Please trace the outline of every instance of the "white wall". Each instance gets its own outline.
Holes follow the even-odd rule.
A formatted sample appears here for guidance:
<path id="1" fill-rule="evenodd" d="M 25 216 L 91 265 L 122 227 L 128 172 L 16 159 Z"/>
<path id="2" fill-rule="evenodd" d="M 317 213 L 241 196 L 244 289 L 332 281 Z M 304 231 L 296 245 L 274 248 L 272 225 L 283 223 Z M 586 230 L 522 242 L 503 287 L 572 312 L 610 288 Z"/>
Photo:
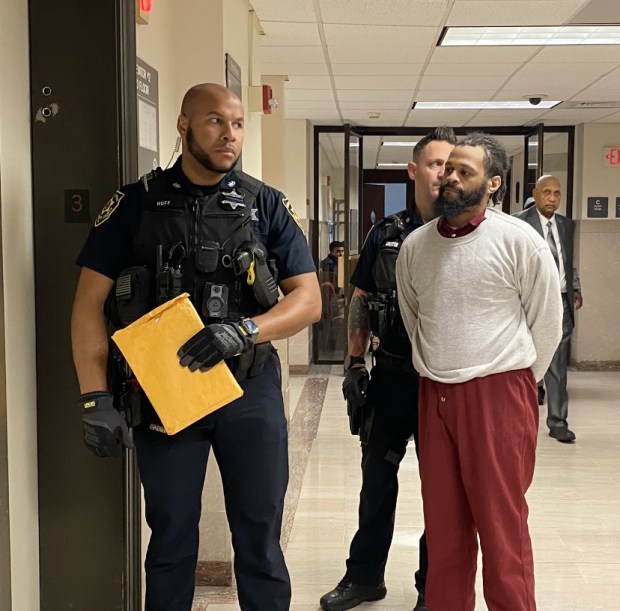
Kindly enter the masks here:
<path id="1" fill-rule="evenodd" d="M 577 251 L 576 260 L 581 279 L 584 305 L 577 313 L 577 322 L 573 337 L 572 357 L 582 367 L 599 367 L 601 362 L 611 367 L 620 367 L 620 326 L 616 323 L 620 317 L 620 301 L 617 296 L 620 283 L 620 219 L 615 217 L 615 198 L 620 196 L 620 169 L 603 167 L 603 147 L 616 146 L 620 143 L 620 123 L 615 123 L 579 125 L 576 131 L 576 147 L 574 217 L 577 221 Z M 587 197 L 609 197 L 608 219 L 587 218 Z"/>
<path id="2" fill-rule="evenodd" d="M 38 514 L 36 433 L 34 271 L 30 129 L 29 63 L 28 48 L 28 3 L 18 0 L 4 0 L 0 6 L 0 38 L 3 42 L 0 57 L 0 194 L 2 229 L 2 248 L 5 342 L 7 414 L 9 501 L 12 608 L 21 611 L 39 611 Z M 54 409 L 68 408 L 50 405 Z"/>
<path id="3" fill-rule="evenodd" d="M 290 119 L 285 121 L 285 167 L 286 179 L 285 192 L 300 219 L 309 218 L 311 205 L 307 182 L 308 154 L 308 148 L 306 140 L 307 132 L 307 120 Z"/>

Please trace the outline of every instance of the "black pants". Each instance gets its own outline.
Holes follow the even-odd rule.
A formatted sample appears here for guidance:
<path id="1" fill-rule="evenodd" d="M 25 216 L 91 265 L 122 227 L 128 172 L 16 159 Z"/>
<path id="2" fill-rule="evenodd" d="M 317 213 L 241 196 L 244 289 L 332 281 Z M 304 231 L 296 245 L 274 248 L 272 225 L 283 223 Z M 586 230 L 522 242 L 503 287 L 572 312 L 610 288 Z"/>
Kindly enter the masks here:
<path id="1" fill-rule="evenodd" d="M 198 526 L 201 510 L 201 500 L 208 456 L 212 447 L 221 472 L 227 516 L 235 555 L 234 566 L 240 607 L 244 611 L 289 610 L 291 593 L 289 577 L 279 543 L 284 499 L 288 480 L 287 432 L 281 392 L 279 363 L 276 355 L 272 353 L 262 374 L 241 384 L 244 396 L 201 420 L 199 426 L 170 436 L 141 427 L 134 430 L 139 469 L 144 489 L 146 518 L 152 532 L 146 558 L 146 611 L 191 611 L 198 551 Z"/>
<path id="2" fill-rule="evenodd" d="M 383 581 L 388 554 L 393 537 L 395 512 L 398 493 L 398 477 L 399 463 L 406 451 L 408 439 L 413 435 L 418 452 L 418 374 L 387 371 L 376 365 L 372 370 L 368 393 L 368 404 L 374 412 L 368 444 L 362 444 L 362 486 L 360 497 L 358 530 L 351 542 L 346 574 L 343 580 L 363 585 L 375 586 Z M 415 575 L 416 588 L 420 593 L 424 591 L 428 560 L 425 534 L 420 539 L 419 569 Z"/>

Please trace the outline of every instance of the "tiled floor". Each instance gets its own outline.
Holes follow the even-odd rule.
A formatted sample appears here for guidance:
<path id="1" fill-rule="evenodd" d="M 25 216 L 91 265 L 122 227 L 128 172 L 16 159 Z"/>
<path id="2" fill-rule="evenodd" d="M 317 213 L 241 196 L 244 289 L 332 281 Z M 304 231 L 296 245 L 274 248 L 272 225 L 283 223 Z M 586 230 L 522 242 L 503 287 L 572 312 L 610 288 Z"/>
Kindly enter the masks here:
<path id="1" fill-rule="evenodd" d="M 564 445 L 548 437 L 543 416 L 540 429 L 536 475 L 528 495 L 531 532 L 534 546 L 538 610 L 544 611 L 620 611 L 620 373 L 571 372 L 569 378 L 570 404 L 570 424 L 577 436 L 576 444 Z M 343 573 L 350 540 L 356 529 L 358 496 L 360 487 L 359 444 L 350 434 L 341 392 L 341 367 L 327 368 L 314 370 L 310 377 L 291 378 L 292 427 L 304 422 L 303 433 L 291 435 L 291 452 L 299 452 L 291 470 L 291 483 L 287 504 L 294 507 L 285 521 L 286 556 L 293 587 L 292 611 L 317 611 L 319 597 L 336 584 Z M 360 611 L 412 611 L 415 599 L 412 576 L 417 565 L 418 539 L 422 529 L 422 519 L 416 458 L 412 448 L 401 465 L 399 505 L 396 520 L 396 530 L 386 574 L 388 594 L 385 600 L 359 606 Z M 201 591 L 198 609 L 212 611 L 238 611 L 233 591 Z M 479 575 L 477 611 L 486 610 Z M 322 412 L 317 400 L 323 393 L 311 390 L 318 385 L 325 391 Z"/>

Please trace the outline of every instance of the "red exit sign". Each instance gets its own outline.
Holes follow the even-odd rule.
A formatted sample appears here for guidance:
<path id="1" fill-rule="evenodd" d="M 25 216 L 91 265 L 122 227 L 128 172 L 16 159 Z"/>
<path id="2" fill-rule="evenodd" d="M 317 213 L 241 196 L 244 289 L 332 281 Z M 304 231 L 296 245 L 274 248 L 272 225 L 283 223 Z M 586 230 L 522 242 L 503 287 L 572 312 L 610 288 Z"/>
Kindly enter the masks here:
<path id="1" fill-rule="evenodd" d="M 603 162 L 604 166 L 609 167 L 620 167 L 620 145 L 615 147 L 607 147 L 603 148 Z"/>

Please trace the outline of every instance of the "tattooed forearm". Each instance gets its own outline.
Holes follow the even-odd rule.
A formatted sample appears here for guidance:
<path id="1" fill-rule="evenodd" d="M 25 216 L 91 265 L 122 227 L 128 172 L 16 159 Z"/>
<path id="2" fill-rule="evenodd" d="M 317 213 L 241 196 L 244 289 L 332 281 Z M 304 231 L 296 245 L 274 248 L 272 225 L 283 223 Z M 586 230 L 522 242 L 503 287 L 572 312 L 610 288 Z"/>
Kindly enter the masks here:
<path id="1" fill-rule="evenodd" d="M 359 288 L 355 288 L 351 300 L 348 316 L 348 333 L 349 339 L 348 343 L 349 353 L 352 356 L 364 356 L 368 343 L 370 334 L 369 323 L 368 300 L 369 294 Z"/>

